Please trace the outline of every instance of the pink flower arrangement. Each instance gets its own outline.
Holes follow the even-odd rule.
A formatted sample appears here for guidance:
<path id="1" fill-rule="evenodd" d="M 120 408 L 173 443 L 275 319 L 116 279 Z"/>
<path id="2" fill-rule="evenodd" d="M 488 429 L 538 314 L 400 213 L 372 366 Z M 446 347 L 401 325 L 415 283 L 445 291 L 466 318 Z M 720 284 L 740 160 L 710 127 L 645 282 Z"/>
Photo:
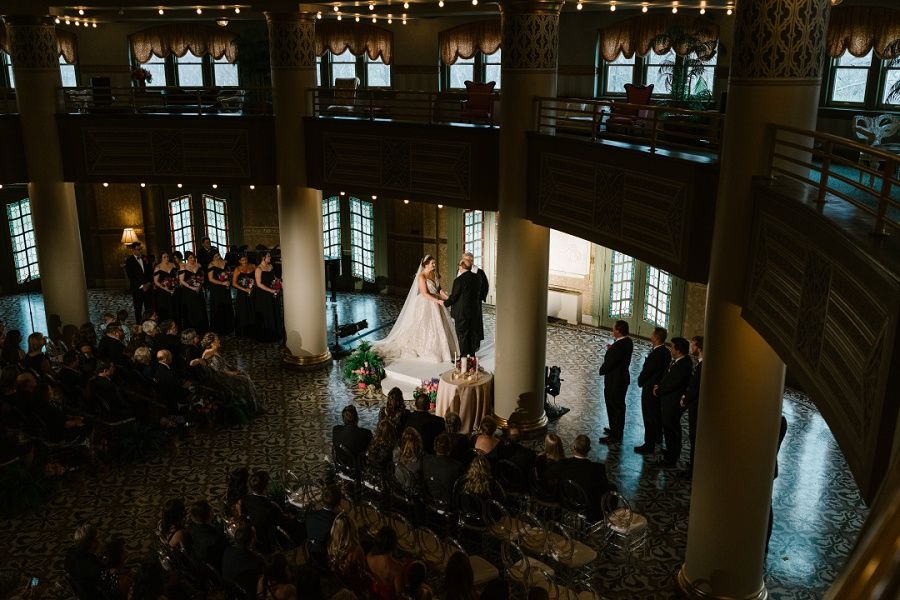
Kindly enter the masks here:
<path id="1" fill-rule="evenodd" d="M 422 380 L 421 385 L 414 390 L 414 396 L 418 396 L 419 394 L 423 394 L 429 397 L 430 405 L 429 409 L 434 410 L 436 403 L 436 399 L 440 380 L 437 378 L 433 378 L 429 380 Z"/>
<path id="2" fill-rule="evenodd" d="M 376 384 L 380 382 L 381 378 L 379 371 L 371 366 L 370 366 L 369 362 L 364 362 L 363 365 L 358 368 L 351 371 L 351 373 L 357 378 L 357 387 L 360 389 L 365 389 L 370 384 Z"/>
<path id="3" fill-rule="evenodd" d="M 225 271 L 221 271 L 218 276 L 218 280 L 221 282 L 225 282 L 229 280 L 230 278 L 230 274 Z"/>
<path id="4" fill-rule="evenodd" d="M 282 284 L 282 280 L 279 278 L 275 278 L 273 281 L 272 288 L 276 291 L 281 291 L 283 286 Z"/>

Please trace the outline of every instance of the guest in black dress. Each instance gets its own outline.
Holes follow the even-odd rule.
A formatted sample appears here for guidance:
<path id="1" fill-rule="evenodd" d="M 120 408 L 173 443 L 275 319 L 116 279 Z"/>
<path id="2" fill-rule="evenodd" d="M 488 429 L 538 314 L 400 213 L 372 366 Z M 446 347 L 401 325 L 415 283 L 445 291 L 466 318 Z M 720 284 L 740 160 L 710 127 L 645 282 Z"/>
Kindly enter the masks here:
<path id="1" fill-rule="evenodd" d="M 207 282 L 210 292 L 210 329 L 218 334 L 223 335 L 232 333 L 234 329 L 234 312 L 231 294 L 231 274 L 225 270 L 225 262 L 219 254 L 215 253 L 209 264 L 209 268 L 207 272 Z"/>
<path id="2" fill-rule="evenodd" d="M 249 262 L 246 255 L 240 255 L 238 267 L 234 269 L 232 277 L 232 285 L 235 290 L 236 298 L 235 318 L 236 332 L 237 337 L 252 337 L 254 332 L 255 316 L 251 294 L 255 281 L 255 274 L 256 266 Z"/>
<path id="3" fill-rule="evenodd" d="M 261 262 L 255 272 L 255 285 L 252 292 L 256 324 L 256 338 L 263 342 L 271 342 L 278 339 L 281 327 L 279 323 L 280 317 L 278 307 L 278 296 L 280 292 L 280 281 L 275 276 L 274 270 L 271 264 L 271 253 L 267 252 L 262 257 Z"/>
<path id="4" fill-rule="evenodd" d="M 181 300 L 181 309 L 184 328 L 192 328 L 200 334 L 205 333 L 208 329 L 208 325 L 203 288 L 203 271 L 192 252 L 186 252 L 186 260 L 179 274 L 179 281 L 182 287 Z"/>
<path id="5" fill-rule="evenodd" d="M 168 252 L 162 252 L 160 262 L 154 271 L 154 281 L 156 312 L 160 321 L 166 320 L 174 318 L 174 296 L 177 285 L 177 268 L 175 264 L 170 261 L 170 256 Z"/>

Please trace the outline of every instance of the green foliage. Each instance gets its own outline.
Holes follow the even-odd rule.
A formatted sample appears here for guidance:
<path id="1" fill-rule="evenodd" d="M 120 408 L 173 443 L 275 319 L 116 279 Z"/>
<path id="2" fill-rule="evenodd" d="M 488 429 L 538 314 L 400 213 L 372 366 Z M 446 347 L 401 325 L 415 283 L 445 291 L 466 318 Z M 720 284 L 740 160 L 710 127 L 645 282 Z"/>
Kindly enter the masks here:
<path id="1" fill-rule="evenodd" d="M 354 353 L 347 358 L 343 367 L 343 376 L 351 384 L 376 385 L 385 377 L 383 359 L 372 350 L 370 342 L 362 342 Z"/>
<path id="2" fill-rule="evenodd" d="M 701 111 L 712 99 L 710 84 L 705 81 L 705 68 L 708 62 L 716 53 L 716 41 L 701 40 L 698 36 L 678 25 L 672 25 L 652 40 L 652 46 L 666 45 L 686 51 L 685 55 L 663 61 L 660 69 L 665 78 L 666 91 L 671 92 L 671 105 Z"/>

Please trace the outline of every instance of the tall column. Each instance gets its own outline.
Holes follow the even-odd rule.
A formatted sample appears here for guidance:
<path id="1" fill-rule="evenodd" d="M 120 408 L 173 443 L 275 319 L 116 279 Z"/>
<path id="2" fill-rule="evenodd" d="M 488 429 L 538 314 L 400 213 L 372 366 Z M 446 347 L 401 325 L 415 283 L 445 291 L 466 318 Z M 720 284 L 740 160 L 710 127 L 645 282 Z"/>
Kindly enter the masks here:
<path id="1" fill-rule="evenodd" d="M 495 413 L 503 424 L 512 417 L 525 431 L 543 429 L 548 422 L 543 409 L 546 347 L 548 274 L 549 262 L 549 230 L 526 219 L 526 131 L 533 129 L 535 96 L 556 96 L 559 13 L 563 3 L 558 0 L 501 0 L 503 50 L 500 141 L 498 233 L 496 275 L 497 284 L 496 365 L 494 399 Z"/>
<path id="2" fill-rule="evenodd" d="M 34 226 L 42 291 L 46 315 L 59 314 L 63 323 L 79 325 L 89 320 L 85 275 L 74 186 L 64 181 L 61 150 L 56 123 L 58 89 L 61 84 L 58 57 L 58 46 L 54 23 L 43 17 L 6 17 L 8 38 L 16 83 L 16 93 L 29 177 L 28 189 Z"/>
<path id="3" fill-rule="evenodd" d="M 284 360 L 287 364 L 304 367 L 322 366 L 330 363 L 331 355 L 327 346 L 321 200 L 321 191 L 307 187 L 303 117 L 311 113 L 311 99 L 308 90 L 316 86 L 314 43 L 315 15 L 296 13 L 280 13 L 266 12 L 268 26 L 276 132 L 277 193 L 284 288 L 284 322 L 286 333 L 286 349 Z"/>
<path id="4" fill-rule="evenodd" d="M 829 0 L 742 0 L 737 10 L 731 74 L 709 279 L 703 375 L 686 558 L 678 577 L 679 587 L 688 598 L 761 599 L 769 597 L 764 583 L 765 543 L 779 430 L 785 366 L 772 349 L 740 316 L 748 260 L 749 227 L 752 208 L 751 177 L 767 173 L 766 125 L 773 122 L 808 129 L 815 129 Z"/>

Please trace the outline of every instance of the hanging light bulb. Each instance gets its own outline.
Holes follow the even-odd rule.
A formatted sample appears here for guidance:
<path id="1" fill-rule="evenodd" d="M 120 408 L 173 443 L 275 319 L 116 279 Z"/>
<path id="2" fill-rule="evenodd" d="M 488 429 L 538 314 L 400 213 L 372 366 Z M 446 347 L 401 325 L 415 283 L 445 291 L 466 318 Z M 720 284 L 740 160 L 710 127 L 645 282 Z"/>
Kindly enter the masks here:
<path id="1" fill-rule="evenodd" d="M 729 6 L 726 11 L 726 14 L 729 16 L 731 16 L 733 12 L 733 10 L 731 6 Z"/>
<path id="2" fill-rule="evenodd" d="M 612 1 L 610 4 L 610 10 L 611 12 L 615 12 L 616 10 L 616 5 L 615 1 Z"/>
<path id="3" fill-rule="evenodd" d="M 201 13 L 203 12 L 201 7 L 197 7 L 196 12 L 199 15 L 203 14 Z"/>
<path id="4" fill-rule="evenodd" d="M 250 185 L 249 188 L 251 190 L 255 190 L 255 185 Z"/>
<path id="5" fill-rule="evenodd" d="M 159 8 L 158 10 L 158 14 L 161 16 L 164 15 L 165 12 L 163 8 Z"/>
<path id="6" fill-rule="evenodd" d="M 389 25 L 392 24 L 392 14 L 388 14 L 388 19 L 387 21 Z"/>
<path id="7" fill-rule="evenodd" d="M 408 2 L 404 2 L 403 7 L 405 9 L 409 9 L 409 4 Z"/>
<path id="8" fill-rule="evenodd" d="M 146 186 L 146 183 L 142 182 L 141 184 L 140 182 L 140 187 L 143 188 L 147 187 Z"/>
<path id="9" fill-rule="evenodd" d="M 444 0 L 439 0 L 438 5 L 441 8 L 445 7 L 444 6 Z"/>
<path id="10" fill-rule="evenodd" d="M 375 6 L 374 3 L 370 3 L 368 6 L 368 7 L 370 11 L 374 11 L 375 10 Z"/>
<path id="11" fill-rule="evenodd" d="M 672 7 L 672 13 L 675 14 L 678 12 L 678 2 L 673 2 Z"/>
<path id="12" fill-rule="evenodd" d="M 322 19 L 322 12 L 320 11 L 318 12 L 317 13 L 316 18 L 320 20 Z"/>
<path id="13" fill-rule="evenodd" d="M 377 21 L 377 17 L 373 15 L 372 18 L 372 23 L 376 23 Z"/>
<path id="14" fill-rule="evenodd" d="M 477 6 L 478 4 L 478 0 L 472 0 L 472 4 L 473 6 Z"/>
<path id="15" fill-rule="evenodd" d="M 337 20 L 340 21 L 342 20 L 342 18 L 341 14 L 338 14 L 337 16 Z"/>
<path id="16" fill-rule="evenodd" d="M 404 16 L 402 20 L 402 25 L 406 25 L 407 23 L 407 21 L 405 15 Z"/>
<path id="17" fill-rule="evenodd" d="M 60 24 L 61 21 L 59 17 L 56 17 L 54 20 L 55 24 Z"/>
<path id="18" fill-rule="evenodd" d="M 74 24 L 76 27 L 80 26 L 80 24 L 79 20 L 76 19 L 74 23 Z"/>
<path id="19" fill-rule="evenodd" d="M 66 25 L 70 25 L 71 23 L 69 18 L 67 16 L 65 19 L 65 23 Z"/>
<path id="20" fill-rule="evenodd" d="M 648 11 L 648 5 L 645 3 L 642 4 L 642 10 L 641 8 L 642 13 L 647 13 Z"/>
<path id="21" fill-rule="evenodd" d="M 407 199 L 405 199 L 403 200 L 404 204 L 409 204 L 410 201 Z"/>
<path id="22" fill-rule="evenodd" d="M 579 1 L 576 5 L 576 9 L 580 11 L 581 10 L 583 9 L 583 5 L 581 1 Z"/>
<path id="23" fill-rule="evenodd" d="M 334 6 L 333 8 L 334 12 L 339 12 L 339 9 L 340 5 L 339 4 Z"/>
<path id="24" fill-rule="evenodd" d="M 96 21 L 92 23 L 92 28 L 97 28 L 97 23 Z"/>
<path id="25" fill-rule="evenodd" d="M 439 204 L 437 205 L 438 209 L 442 209 L 443 207 L 443 205 L 441 204 Z"/>
<path id="26" fill-rule="evenodd" d="M 109 183 L 105 182 L 102 183 L 104 184 L 102 184 L 104 188 L 108 188 L 109 187 Z"/>
<path id="27" fill-rule="evenodd" d="M 239 6 L 236 6 L 234 9 L 235 14 L 240 14 L 241 10 Z"/>
<path id="28" fill-rule="evenodd" d="M 83 8 L 79 8 L 78 13 L 81 17 L 82 16 L 86 13 L 85 12 Z"/>
<path id="29" fill-rule="evenodd" d="M 177 186 L 178 189 L 180 189 L 184 186 L 180 183 L 178 183 Z"/>
<path id="30" fill-rule="evenodd" d="M 699 11 L 699 14 L 704 15 L 706 11 L 705 8 L 701 7 Z"/>
<path id="31" fill-rule="evenodd" d="M 361 16 L 357 15 L 355 17 L 355 22 L 360 22 L 360 17 Z"/>
<path id="32" fill-rule="evenodd" d="M 377 195 L 372 195 L 371 198 L 373 200 L 377 200 Z"/>

